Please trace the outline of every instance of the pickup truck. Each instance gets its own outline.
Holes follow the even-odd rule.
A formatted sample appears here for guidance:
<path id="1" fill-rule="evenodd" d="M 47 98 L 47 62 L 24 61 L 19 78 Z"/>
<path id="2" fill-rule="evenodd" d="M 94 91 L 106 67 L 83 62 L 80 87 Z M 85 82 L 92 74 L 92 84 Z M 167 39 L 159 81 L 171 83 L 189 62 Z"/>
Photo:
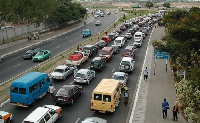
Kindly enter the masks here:
<path id="1" fill-rule="evenodd" d="M 74 53 L 70 55 L 66 61 L 66 64 L 69 65 L 74 66 L 74 65 L 79 67 L 82 66 L 83 63 L 88 60 L 88 56 L 89 58 L 88 54 L 80 51 L 75 51 Z"/>
<path id="2" fill-rule="evenodd" d="M 88 29 L 84 29 L 81 33 L 82 33 L 83 37 L 87 37 L 91 36 L 92 32 L 92 31 Z"/>

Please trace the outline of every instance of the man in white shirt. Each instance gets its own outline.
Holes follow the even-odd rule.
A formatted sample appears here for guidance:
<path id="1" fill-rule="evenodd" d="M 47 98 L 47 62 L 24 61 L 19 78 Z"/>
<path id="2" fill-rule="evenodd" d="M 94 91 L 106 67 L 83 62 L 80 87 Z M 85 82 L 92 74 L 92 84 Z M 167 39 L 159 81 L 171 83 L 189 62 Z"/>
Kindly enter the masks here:
<path id="1" fill-rule="evenodd" d="M 49 87 L 49 92 L 53 99 L 54 96 L 54 93 L 55 89 L 53 85 L 51 83 Z"/>
<path id="2" fill-rule="evenodd" d="M 144 76 L 144 80 L 147 80 L 148 78 L 148 71 L 147 67 L 146 67 L 143 72 Z"/>

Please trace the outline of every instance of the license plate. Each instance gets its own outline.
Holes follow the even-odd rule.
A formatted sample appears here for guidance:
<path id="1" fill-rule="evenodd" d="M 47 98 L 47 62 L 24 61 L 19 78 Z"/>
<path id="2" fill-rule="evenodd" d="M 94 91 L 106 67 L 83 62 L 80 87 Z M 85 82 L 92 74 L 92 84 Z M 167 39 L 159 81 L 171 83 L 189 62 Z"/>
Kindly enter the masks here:
<path id="1" fill-rule="evenodd" d="M 17 103 L 17 105 L 23 105 L 21 103 Z"/>
<path id="2" fill-rule="evenodd" d="M 58 100 L 64 100 L 62 98 L 58 98 Z"/>

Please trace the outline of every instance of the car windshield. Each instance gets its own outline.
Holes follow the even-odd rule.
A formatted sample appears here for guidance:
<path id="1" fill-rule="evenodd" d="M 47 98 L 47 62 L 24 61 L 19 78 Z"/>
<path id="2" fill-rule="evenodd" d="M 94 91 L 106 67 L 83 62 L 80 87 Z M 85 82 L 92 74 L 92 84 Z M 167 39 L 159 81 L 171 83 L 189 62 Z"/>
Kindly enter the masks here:
<path id="1" fill-rule="evenodd" d="M 131 34 L 126 34 L 126 36 L 131 36 Z"/>
<path id="2" fill-rule="evenodd" d="M 116 43 L 121 43 L 121 40 L 115 40 Z"/>
<path id="3" fill-rule="evenodd" d="M 64 73 L 63 72 L 65 71 L 62 69 L 55 69 L 54 72 Z"/>
<path id="4" fill-rule="evenodd" d="M 33 52 L 33 50 L 29 50 L 25 53 L 28 54 L 32 54 Z"/>
<path id="5" fill-rule="evenodd" d="M 108 55 L 108 52 L 106 51 L 102 51 L 101 50 L 100 55 Z"/>
<path id="6" fill-rule="evenodd" d="M 89 31 L 84 30 L 83 33 L 89 33 Z"/>
<path id="7" fill-rule="evenodd" d="M 77 72 L 76 77 L 84 78 L 86 76 L 84 74 L 78 73 Z"/>
<path id="8" fill-rule="evenodd" d="M 114 75 L 113 78 L 117 80 L 124 80 L 124 76 L 116 75 Z"/>
<path id="9" fill-rule="evenodd" d="M 136 43 L 140 43 L 140 41 L 133 41 Z"/>
<path id="10" fill-rule="evenodd" d="M 128 61 L 123 61 L 122 60 L 121 65 L 126 65 L 131 63 Z"/>
<path id="11" fill-rule="evenodd" d="M 112 46 L 113 49 L 117 49 L 119 47 L 115 46 Z"/>
<path id="12" fill-rule="evenodd" d="M 141 35 L 135 35 L 135 37 L 141 37 Z"/>
<path id="13" fill-rule="evenodd" d="M 99 60 L 94 60 L 93 59 L 92 64 L 97 63 L 99 63 Z"/>
<path id="14" fill-rule="evenodd" d="M 57 94 L 60 95 L 70 95 L 70 92 L 72 92 L 64 88 L 61 88 L 58 92 Z"/>
<path id="15" fill-rule="evenodd" d="M 110 38 L 112 38 L 114 36 L 111 34 L 107 36 Z"/>

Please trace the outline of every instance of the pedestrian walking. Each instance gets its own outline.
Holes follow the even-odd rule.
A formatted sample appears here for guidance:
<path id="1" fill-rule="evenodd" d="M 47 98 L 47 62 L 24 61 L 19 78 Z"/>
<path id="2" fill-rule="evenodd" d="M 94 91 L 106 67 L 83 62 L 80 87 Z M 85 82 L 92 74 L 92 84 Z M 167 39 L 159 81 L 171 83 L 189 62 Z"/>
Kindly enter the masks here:
<path id="1" fill-rule="evenodd" d="M 143 72 L 144 76 L 144 80 L 147 80 L 148 78 L 148 71 L 147 67 L 146 67 Z"/>
<path id="2" fill-rule="evenodd" d="M 34 32 L 34 38 L 36 41 L 37 36 Z"/>
<path id="3" fill-rule="evenodd" d="M 172 111 L 173 113 L 173 121 L 177 121 L 178 119 L 177 113 L 179 113 L 179 110 L 180 108 L 177 101 L 176 101 Z"/>
<path id="4" fill-rule="evenodd" d="M 164 101 L 162 104 L 162 108 L 163 118 L 166 119 L 167 115 L 167 109 L 169 109 L 169 104 L 166 100 L 165 98 Z"/>
<path id="5" fill-rule="evenodd" d="M 39 39 L 39 32 L 37 35 L 38 41 Z"/>
<path id="6" fill-rule="evenodd" d="M 73 69 L 74 73 L 74 77 L 78 71 L 78 69 L 76 65 L 74 65 Z"/>
<path id="7" fill-rule="evenodd" d="M 50 84 L 49 88 L 49 92 L 52 97 L 53 100 L 55 90 L 56 90 L 52 84 Z"/>
<path id="8" fill-rule="evenodd" d="M 77 46 L 77 51 L 81 50 L 80 49 L 80 45 Z"/>
<path id="9" fill-rule="evenodd" d="M 128 90 L 125 90 L 124 95 L 124 106 L 127 106 L 128 105 L 129 95 Z"/>

